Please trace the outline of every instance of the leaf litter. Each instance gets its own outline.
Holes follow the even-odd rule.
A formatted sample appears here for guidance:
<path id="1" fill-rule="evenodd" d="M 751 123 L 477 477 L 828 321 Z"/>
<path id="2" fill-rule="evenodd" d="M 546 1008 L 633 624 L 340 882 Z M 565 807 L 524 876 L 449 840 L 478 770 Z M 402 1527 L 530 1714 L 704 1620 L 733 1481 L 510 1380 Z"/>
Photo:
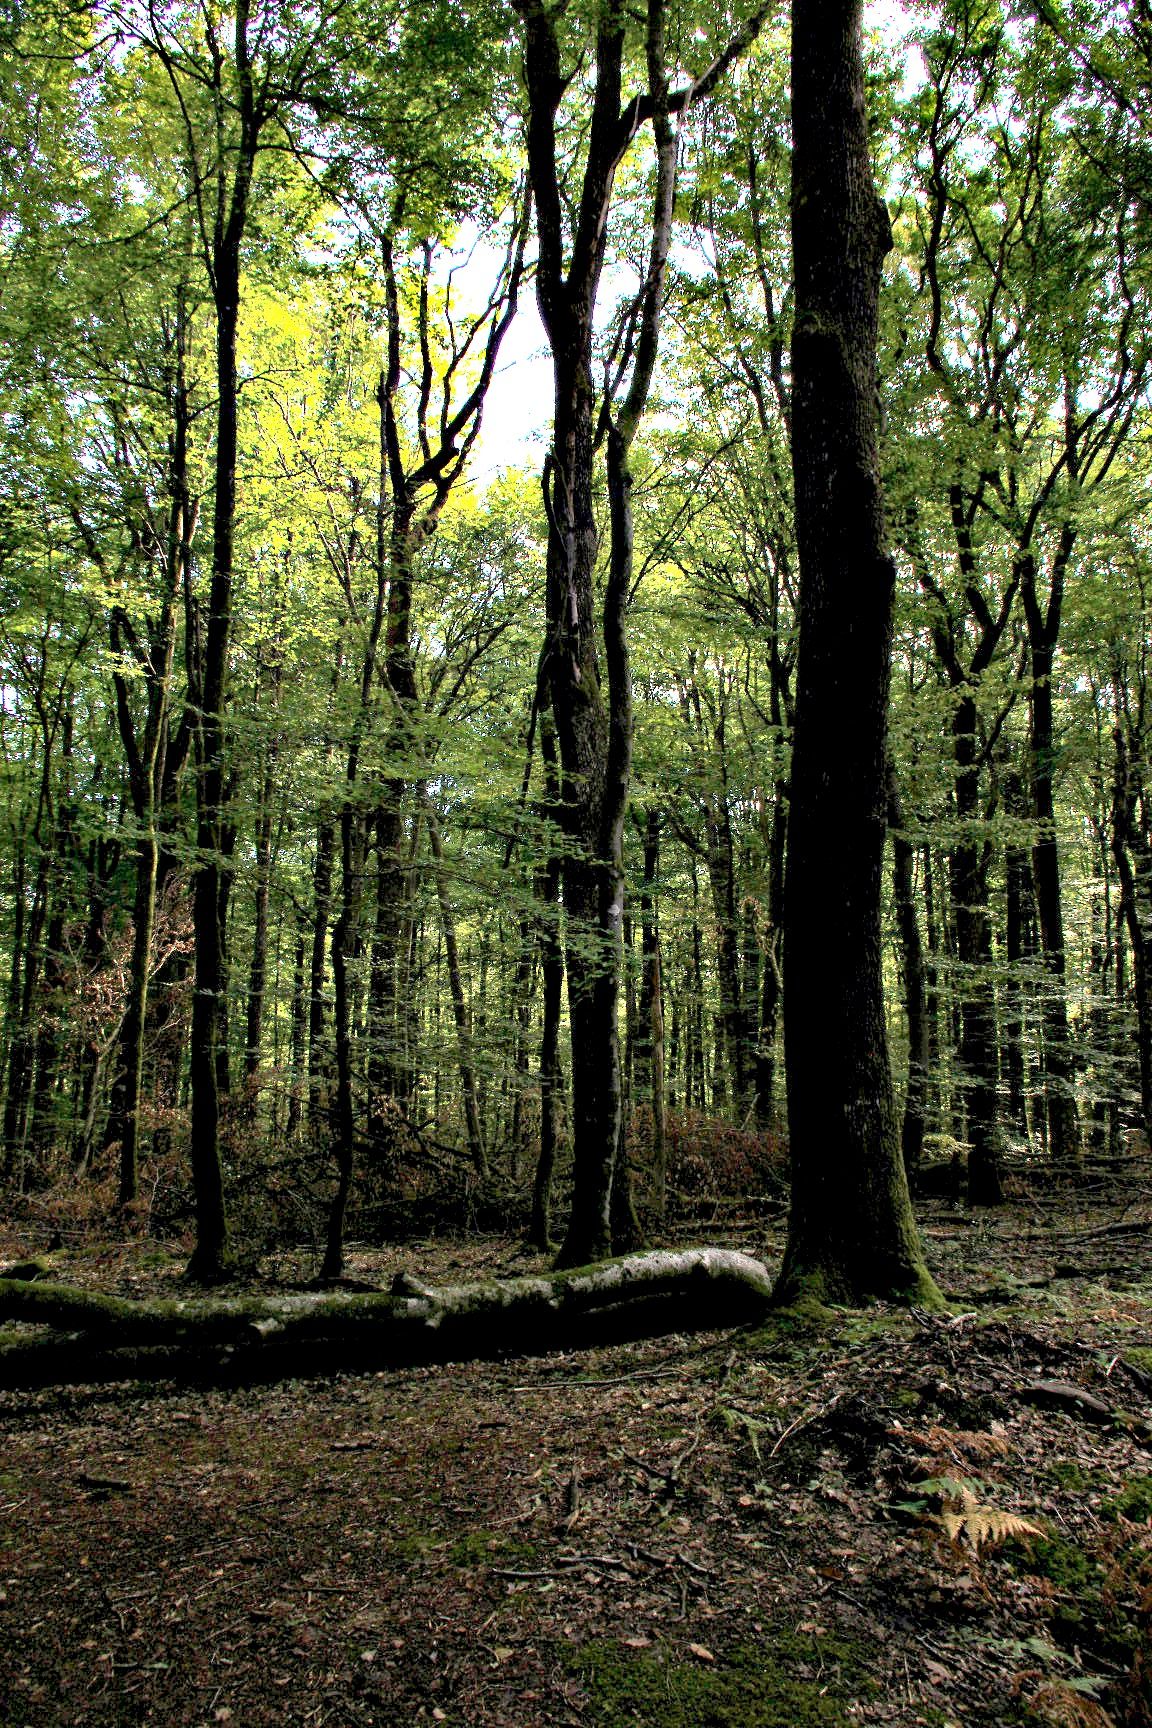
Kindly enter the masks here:
<path id="1" fill-rule="evenodd" d="M 983 1221 L 937 1206 L 924 1215 L 933 1262 L 958 1311 L 942 1317 L 877 1308 L 808 1326 L 782 1315 L 757 1332 L 663 1339 L 609 1349 L 243 1387 L 127 1384 L 0 1392 L 0 1720 L 6 1728 L 121 1725 L 454 1723 L 463 1728 L 599 1723 L 1002 1725 L 1010 1722 L 1144 1728 L 1152 1721 L 1152 1258 L 1147 1207 L 1136 1217 L 1078 1205 L 1038 1223 L 1025 1202 Z M 454 1281 L 531 1265 L 516 1242 L 486 1238 L 354 1252 L 354 1276 L 382 1286 L 401 1267 Z M 181 1260 L 150 1243 L 73 1243 L 61 1270 L 71 1281 L 125 1293 L 170 1290 Z M 752 1249 L 776 1264 L 780 1236 L 767 1224 Z M 0 1260 L 27 1254 L 31 1245 L 13 1234 L 0 1240 Z M 299 1270 L 286 1263 L 265 1273 L 281 1284 Z"/>

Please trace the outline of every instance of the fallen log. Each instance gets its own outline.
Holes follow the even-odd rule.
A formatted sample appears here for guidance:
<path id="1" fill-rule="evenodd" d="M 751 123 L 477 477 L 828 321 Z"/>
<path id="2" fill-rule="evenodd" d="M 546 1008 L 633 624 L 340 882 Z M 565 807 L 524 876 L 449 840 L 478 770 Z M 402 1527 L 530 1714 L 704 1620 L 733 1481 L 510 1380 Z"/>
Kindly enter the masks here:
<path id="1" fill-rule="evenodd" d="M 388 1292 L 299 1292 L 204 1299 L 128 1299 L 49 1282 L 0 1279 L 0 1386 L 154 1378 L 254 1380 L 312 1375 L 345 1368 L 371 1369 L 420 1362 L 537 1353 L 752 1322 L 764 1317 L 773 1286 L 765 1266 L 750 1256 L 731 1250 L 692 1249 L 635 1254 L 582 1269 L 464 1285 L 426 1286 L 408 1274 L 398 1274 Z"/>

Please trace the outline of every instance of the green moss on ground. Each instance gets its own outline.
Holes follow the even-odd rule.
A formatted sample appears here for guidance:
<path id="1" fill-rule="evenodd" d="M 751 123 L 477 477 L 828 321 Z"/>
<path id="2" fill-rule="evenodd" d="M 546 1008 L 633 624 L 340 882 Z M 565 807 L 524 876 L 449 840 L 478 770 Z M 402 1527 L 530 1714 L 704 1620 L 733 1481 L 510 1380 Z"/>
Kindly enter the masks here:
<path id="1" fill-rule="evenodd" d="M 538 1557 L 538 1549 L 534 1543 L 482 1528 L 469 1531 L 454 1541 L 448 1550 L 447 1558 L 454 1567 L 471 1568 L 486 1565 L 515 1566 L 529 1564 Z"/>
<path id="2" fill-rule="evenodd" d="M 802 1638 L 786 1627 L 765 1631 L 762 1643 L 718 1654 L 715 1663 L 662 1651 L 635 1651 L 607 1639 L 560 1651 L 563 1665 L 580 1679 L 588 1695 L 590 1720 L 614 1728 L 637 1722 L 660 1728 L 843 1728 L 846 1704 L 875 1691 L 863 1651 L 842 1638 Z"/>
<path id="3" fill-rule="evenodd" d="M 1117 1496 L 1104 1507 L 1105 1515 L 1115 1519 L 1123 1518 L 1133 1523 L 1144 1523 L 1152 1519 L 1152 1476 L 1140 1476 L 1129 1481 Z"/>

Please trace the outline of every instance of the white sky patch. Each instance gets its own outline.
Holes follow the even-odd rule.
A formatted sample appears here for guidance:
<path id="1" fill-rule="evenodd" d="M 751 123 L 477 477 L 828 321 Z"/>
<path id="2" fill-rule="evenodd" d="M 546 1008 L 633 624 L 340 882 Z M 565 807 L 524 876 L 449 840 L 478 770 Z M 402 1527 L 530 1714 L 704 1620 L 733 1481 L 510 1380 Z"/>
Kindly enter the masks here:
<path id="1" fill-rule="evenodd" d="M 539 313 L 534 287 L 529 283 L 521 294 L 516 317 L 502 344 L 497 370 L 488 394 L 472 470 L 472 480 L 482 490 L 504 470 L 520 467 L 536 469 L 542 465 L 550 432 L 553 407 L 553 377 L 547 341 Z M 910 18 L 899 0 L 870 0 L 866 7 L 865 28 L 877 32 L 889 47 L 905 41 Z M 622 293 L 634 291 L 632 272 L 626 268 L 605 270 L 600 292 L 596 327 L 602 332 L 610 322 Z M 465 283 L 474 271 L 476 282 L 486 288 L 499 263 L 496 248 L 474 243 L 467 268 L 457 279 Z M 924 78 L 924 66 L 918 47 L 909 45 L 904 56 L 904 96 L 909 95 Z M 693 262 L 699 270 L 706 267 L 706 262 L 696 257 Z"/>

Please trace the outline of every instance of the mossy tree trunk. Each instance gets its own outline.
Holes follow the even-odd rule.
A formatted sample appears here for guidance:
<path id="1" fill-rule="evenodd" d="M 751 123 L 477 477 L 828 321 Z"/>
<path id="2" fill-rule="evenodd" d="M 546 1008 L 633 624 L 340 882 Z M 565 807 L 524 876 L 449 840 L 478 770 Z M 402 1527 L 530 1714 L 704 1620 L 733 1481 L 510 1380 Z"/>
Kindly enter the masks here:
<path id="1" fill-rule="evenodd" d="M 365 1293 L 304 1293 L 228 1299 L 134 1301 L 45 1282 L 0 1279 L 0 1319 L 48 1329 L 38 1338 L 0 1340 L 0 1385 L 119 1377 L 180 1376 L 221 1370 L 241 1379 L 330 1371 L 337 1366 L 375 1367 L 390 1363 L 472 1358 L 574 1347 L 673 1332 L 754 1322 L 765 1315 L 772 1287 L 764 1265 L 736 1251 L 692 1249 L 635 1255 L 574 1271 L 461 1286 L 429 1287 L 402 1273 L 388 1291 Z"/>

